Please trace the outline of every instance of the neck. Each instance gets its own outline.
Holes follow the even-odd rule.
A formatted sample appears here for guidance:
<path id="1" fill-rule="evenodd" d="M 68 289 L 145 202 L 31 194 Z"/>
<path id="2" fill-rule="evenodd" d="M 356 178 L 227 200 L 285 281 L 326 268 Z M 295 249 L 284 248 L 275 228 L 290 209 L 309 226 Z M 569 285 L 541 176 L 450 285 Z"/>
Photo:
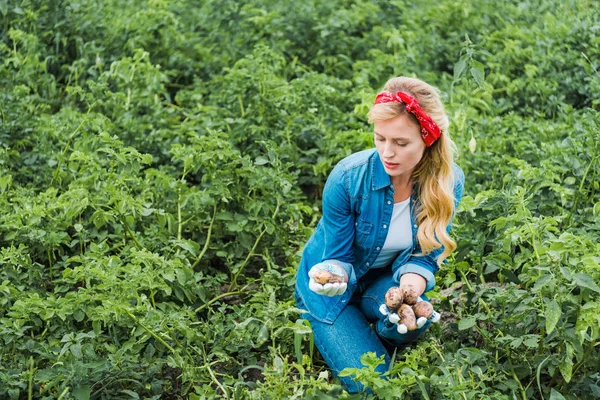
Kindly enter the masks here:
<path id="1" fill-rule="evenodd" d="M 402 174 L 404 175 L 390 177 L 392 183 L 394 187 L 399 189 L 411 187 L 413 182 L 411 174 Z"/>

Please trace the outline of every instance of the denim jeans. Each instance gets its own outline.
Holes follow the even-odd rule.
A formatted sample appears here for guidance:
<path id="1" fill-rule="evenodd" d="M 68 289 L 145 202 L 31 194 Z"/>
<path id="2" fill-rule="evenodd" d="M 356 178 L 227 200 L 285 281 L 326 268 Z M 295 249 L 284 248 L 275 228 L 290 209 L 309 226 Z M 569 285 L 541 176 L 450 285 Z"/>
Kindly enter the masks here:
<path id="1" fill-rule="evenodd" d="M 405 346 L 417 339 L 429 326 L 429 321 L 420 329 L 401 334 L 397 330 L 397 325 L 389 322 L 386 316 L 381 314 L 379 307 L 385 303 L 384 297 L 388 289 L 398 285 L 393 279 L 392 269 L 388 267 L 369 271 L 359 280 L 357 289 L 349 303 L 331 325 L 315 320 L 309 313 L 305 313 L 300 316 L 308 320 L 312 327 L 315 345 L 335 377 L 345 368 L 363 368 L 360 359 L 365 352 L 375 352 L 378 357 L 384 355 L 385 363 L 378 366 L 376 371 L 383 373 L 388 370 L 391 362 L 390 355 L 394 348 Z M 349 393 L 359 393 L 367 389 L 349 377 L 338 377 Z M 296 296 L 296 303 L 299 308 L 306 309 L 300 298 Z"/>

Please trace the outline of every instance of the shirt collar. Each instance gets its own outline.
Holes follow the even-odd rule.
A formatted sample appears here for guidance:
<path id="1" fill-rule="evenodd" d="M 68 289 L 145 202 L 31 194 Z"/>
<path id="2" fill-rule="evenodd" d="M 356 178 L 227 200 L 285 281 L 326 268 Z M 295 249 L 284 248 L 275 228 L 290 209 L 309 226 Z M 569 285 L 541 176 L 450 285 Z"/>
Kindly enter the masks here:
<path id="1" fill-rule="evenodd" d="M 379 155 L 377 151 L 375 151 L 371 162 L 372 180 L 372 190 L 374 191 L 379 190 L 386 187 L 392 187 L 392 191 L 393 189 L 391 179 L 389 175 L 385 170 L 383 164 L 380 159 Z M 413 191 L 413 195 L 417 195 L 418 186 L 415 182 L 412 187 Z"/>
<path id="2" fill-rule="evenodd" d="M 375 191 L 381 189 L 385 187 L 391 186 L 391 181 L 390 177 L 385 170 L 383 164 L 380 159 L 379 155 L 377 151 L 375 151 L 371 164 L 372 178 L 372 190 Z"/>

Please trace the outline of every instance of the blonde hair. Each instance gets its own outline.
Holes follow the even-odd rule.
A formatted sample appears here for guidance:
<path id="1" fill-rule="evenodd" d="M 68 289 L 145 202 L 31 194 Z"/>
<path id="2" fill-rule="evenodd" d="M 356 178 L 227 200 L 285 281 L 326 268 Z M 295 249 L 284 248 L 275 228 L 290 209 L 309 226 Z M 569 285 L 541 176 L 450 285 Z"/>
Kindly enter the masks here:
<path id="1" fill-rule="evenodd" d="M 412 176 L 413 182 L 417 184 L 419 195 L 416 203 L 416 211 L 418 226 L 417 237 L 423 256 L 444 245 L 444 249 L 436 261 L 440 266 L 444 259 L 448 257 L 456 247 L 456 243 L 448 234 L 446 229 L 452 217 L 454 209 L 454 178 L 453 163 L 456 151 L 456 147 L 449 135 L 449 121 L 437 89 L 418 79 L 405 77 L 396 77 L 387 81 L 383 90 L 394 93 L 401 91 L 413 96 L 417 101 L 422 109 L 434 120 L 441 130 L 440 138 L 426 149 L 421 160 L 416 166 Z M 416 118 L 407 112 L 403 103 L 391 102 L 374 105 L 368 113 L 369 122 L 391 119 L 407 113 L 418 126 Z"/>

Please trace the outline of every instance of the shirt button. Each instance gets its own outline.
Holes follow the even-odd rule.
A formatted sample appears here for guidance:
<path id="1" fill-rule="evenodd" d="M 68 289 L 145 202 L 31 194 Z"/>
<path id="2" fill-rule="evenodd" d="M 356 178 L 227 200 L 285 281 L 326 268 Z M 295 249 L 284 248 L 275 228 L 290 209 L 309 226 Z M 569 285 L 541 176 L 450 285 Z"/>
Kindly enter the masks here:
<path id="1" fill-rule="evenodd" d="M 367 261 L 366 266 L 370 266 L 370 263 L 368 262 Z"/>
<path id="2" fill-rule="evenodd" d="M 388 201 L 387 204 L 391 204 L 391 201 Z"/>
<path id="3" fill-rule="evenodd" d="M 347 300 L 343 300 L 340 302 L 345 303 L 347 302 Z"/>
<path id="4" fill-rule="evenodd" d="M 380 247 L 377 247 L 376 250 L 380 250 Z"/>
<path id="5" fill-rule="evenodd" d="M 357 224 L 359 223 L 355 222 L 355 226 L 359 225 Z"/>
<path id="6" fill-rule="evenodd" d="M 385 230 L 387 227 L 387 225 L 384 224 L 383 227 Z"/>
<path id="7" fill-rule="evenodd" d="M 416 228 L 418 227 L 417 224 L 414 224 L 413 227 Z"/>

